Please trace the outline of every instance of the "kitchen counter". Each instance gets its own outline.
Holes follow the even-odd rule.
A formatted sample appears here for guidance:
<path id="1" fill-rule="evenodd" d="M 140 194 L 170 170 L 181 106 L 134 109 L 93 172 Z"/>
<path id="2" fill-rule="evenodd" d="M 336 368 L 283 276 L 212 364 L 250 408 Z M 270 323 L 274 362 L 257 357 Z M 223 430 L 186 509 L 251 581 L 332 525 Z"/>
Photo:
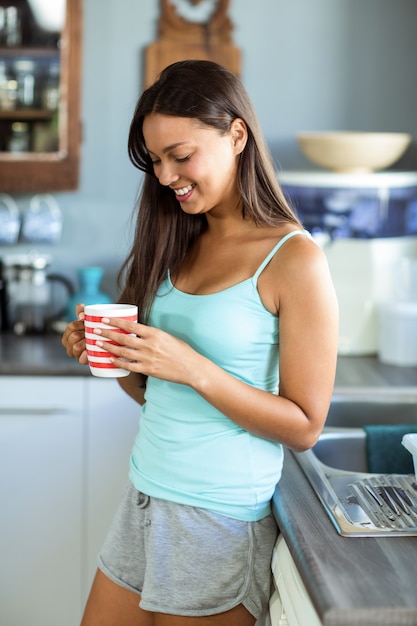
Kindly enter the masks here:
<path id="1" fill-rule="evenodd" d="M 0 375 L 85 376 L 90 376 L 88 367 L 82 366 L 67 356 L 64 348 L 61 343 L 61 336 L 57 334 L 49 334 L 18 337 L 12 334 L 0 334 Z M 417 392 L 417 367 L 400 367 L 384 365 L 374 356 L 361 357 L 351 356 L 339 356 L 335 385 L 335 391 L 348 387 L 382 387 L 386 386 L 409 387 L 415 387 Z"/>
<path id="2" fill-rule="evenodd" d="M 81 365 L 73 359 L 68 357 L 64 348 L 61 343 L 61 336 L 56 334 L 35 335 L 18 337 L 12 334 L 0 334 L 0 375 L 27 376 L 90 376 L 89 368 Z"/>
<path id="3" fill-rule="evenodd" d="M 417 537 L 393 537 L 389 538 L 357 537 L 341 537 L 336 531 L 292 454 L 286 450 L 283 474 L 273 499 L 273 510 L 289 549 L 319 616 L 325 626 L 417 626 Z"/>
<path id="4" fill-rule="evenodd" d="M 339 536 L 290 451 L 286 450 L 283 475 L 274 495 L 273 508 L 281 530 L 318 613 L 325 626 L 417 626 L 417 537 L 371 538 L 348 538 Z M 66 355 L 59 335 L 18 337 L 0 334 L 0 376 L 90 376 L 88 367 L 80 365 Z M 335 391 L 351 388 L 408 387 L 417 389 L 417 368 L 388 366 L 371 357 L 339 357 L 338 362 Z"/>
<path id="5" fill-rule="evenodd" d="M 290 451 L 285 449 L 283 475 L 273 498 L 273 510 L 282 533 L 318 614 L 325 626 L 417 626 L 417 537 L 343 537 L 338 534 L 301 469 Z M 354 388 L 408 388 L 416 392 L 417 368 L 389 366 L 381 363 L 374 357 L 339 357 L 335 388 L 335 393 Z"/>

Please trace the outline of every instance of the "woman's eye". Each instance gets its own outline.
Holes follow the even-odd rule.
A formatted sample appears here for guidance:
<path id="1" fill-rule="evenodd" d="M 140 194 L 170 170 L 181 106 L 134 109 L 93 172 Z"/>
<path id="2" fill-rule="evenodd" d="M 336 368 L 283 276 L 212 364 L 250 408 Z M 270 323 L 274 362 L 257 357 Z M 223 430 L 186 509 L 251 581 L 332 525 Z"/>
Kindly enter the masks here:
<path id="1" fill-rule="evenodd" d="M 188 161 L 191 156 L 192 155 L 188 155 L 186 156 L 181 158 L 177 157 L 175 159 L 177 162 L 182 163 Z"/>

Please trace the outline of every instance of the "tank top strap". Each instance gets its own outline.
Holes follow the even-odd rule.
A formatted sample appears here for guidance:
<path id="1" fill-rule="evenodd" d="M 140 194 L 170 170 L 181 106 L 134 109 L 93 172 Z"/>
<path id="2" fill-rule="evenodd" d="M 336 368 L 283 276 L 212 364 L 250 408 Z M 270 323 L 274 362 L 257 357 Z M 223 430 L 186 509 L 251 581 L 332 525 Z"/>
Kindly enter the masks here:
<path id="1" fill-rule="evenodd" d="M 295 230 L 288 233 L 281 239 L 278 242 L 273 248 L 261 264 L 253 276 L 253 280 L 256 284 L 259 276 L 280 248 L 287 240 L 296 235 L 301 234 L 309 237 L 313 239 L 311 235 L 307 230 L 303 229 L 304 230 Z"/>

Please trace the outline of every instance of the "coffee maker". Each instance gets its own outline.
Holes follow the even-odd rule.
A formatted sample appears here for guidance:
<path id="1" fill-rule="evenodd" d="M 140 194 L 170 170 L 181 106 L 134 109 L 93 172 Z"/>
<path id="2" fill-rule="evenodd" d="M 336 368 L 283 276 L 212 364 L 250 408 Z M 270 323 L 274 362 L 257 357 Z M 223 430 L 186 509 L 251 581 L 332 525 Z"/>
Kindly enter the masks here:
<path id="1" fill-rule="evenodd" d="M 18 335 L 41 333 L 51 330 L 53 322 L 64 316 L 64 306 L 59 307 L 52 301 L 53 290 L 52 285 L 57 283 L 64 292 L 61 299 L 64 303 L 74 292 L 73 284 L 64 276 L 48 272 L 51 261 L 50 256 L 33 253 L 4 256 L 0 263 L 0 320 L 2 332 L 11 331 Z"/>

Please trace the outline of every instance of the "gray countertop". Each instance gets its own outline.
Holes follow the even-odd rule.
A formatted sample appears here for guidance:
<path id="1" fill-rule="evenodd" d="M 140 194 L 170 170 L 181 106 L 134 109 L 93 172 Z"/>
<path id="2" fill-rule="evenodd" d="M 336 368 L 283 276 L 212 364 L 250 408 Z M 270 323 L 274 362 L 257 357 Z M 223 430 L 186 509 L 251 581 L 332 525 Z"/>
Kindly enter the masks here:
<path id="1" fill-rule="evenodd" d="M 290 451 L 286 450 L 283 475 L 275 493 L 273 505 L 277 520 L 316 609 L 325 626 L 417 626 L 417 537 L 373 538 L 346 538 L 338 535 Z M 0 375 L 47 376 L 89 376 L 89 369 L 68 358 L 58 335 L 18 337 L 0 334 Z M 341 390 L 348 388 L 417 387 L 417 368 L 388 366 L 380 363 L 376 357 L 339 357 L 335 388 Z"/>
<path id="2" fill-rule="evenodd" d="M 49 334 L 17 337 L 12 334 L 0 334 L 0 375 L 11 375 L 86 376 L 90 375 L 88 367 L 82 366 L 67 356 L 64 348 L 61 343 L 61 336 L 56 334 Z M 406 387 L 417 387 L 417 367 L 400 367 L 384 365 L 374 356 L 361 357 L 351 356 L 339 357 L 335 384 L 336 388 L 397 386 Z"/>
<path id="3" fill-rule="evenodd" d="M 0 375 L 29 376 L 86 376 L 90 375 L 88 367 L 80 365 L 73 359 L 68 357 L 61 341 L 61 336 L 56 334 L 32 335 L 18 337 L 12 334 L 0 334 Z"/>
<path id="4" fill-rule="evenodd" d="M 280 528 L 319 616 L 325 626 L 417 626 L 417 537 L 387 537 L 381 538 L 341 537 L 336 531 L 292 454 L 286 450 L 283 474 L 274 496 L 273 509 Z"/>

